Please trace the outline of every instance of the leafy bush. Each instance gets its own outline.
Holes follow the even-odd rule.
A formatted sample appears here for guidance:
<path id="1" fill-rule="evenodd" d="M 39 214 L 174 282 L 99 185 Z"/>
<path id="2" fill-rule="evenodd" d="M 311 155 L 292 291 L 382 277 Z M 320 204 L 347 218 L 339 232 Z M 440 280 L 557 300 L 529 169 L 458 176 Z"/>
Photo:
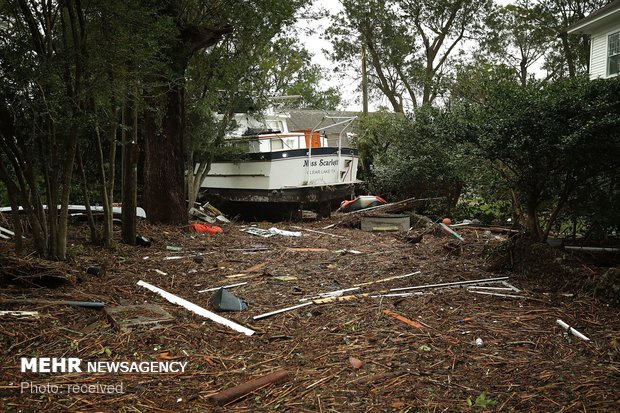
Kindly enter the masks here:
<path id="1" fill-rule="evenodd" d="M 463 162 L 463 157 L 459 150 L 445 141 L 441 132 L 442 115 L 439 111 L 431 108 L 424 108 L 417 111 L 415 117 L 406 117 L 402 115 L 382 113 L 371 115 L 362 119 L 358 144 L 361 160 L 364 168 L 363 175 L 371 192 L 395 200 L 413 197 L 421 198 L 442 196 L 446 197 L 449 205 L 455 205 L 463 186 L 460 168 Z"/>

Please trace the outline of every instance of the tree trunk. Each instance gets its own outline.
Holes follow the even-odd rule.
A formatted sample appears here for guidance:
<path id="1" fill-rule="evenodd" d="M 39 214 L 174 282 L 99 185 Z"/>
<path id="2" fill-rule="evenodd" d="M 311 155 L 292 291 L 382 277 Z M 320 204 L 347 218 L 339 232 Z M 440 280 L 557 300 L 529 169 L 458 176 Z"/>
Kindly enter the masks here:
<path id="1" fill-rule="evenodd" d="M 182 119 L 183 113 L 182 86 L 178 84 L 171 84 L 166 96 L 166 111 L 163 118 L 161 132 L 159 132 L 155 124 L 155 114 L 149 112 L 147 122 L 151 124 L 145 127 L 145 141 L 146 145 L 145 170 L 144 204 L 149 222 L 165 224 L 182 225 L 187 223 L 187 213 L 185 197 L 184 167 L 185 167 L 183 146 L 182 131 L 183 124 Z"/>
<path id="2" fill-rule="evenodd" d="M 82 183 L 82 188 L 84 199 L 87 221 L 90 229 L 91 235 L 91 242 L 97 245 L 101 243 L 98 229 L 95 223 L 91 208 L 90 199 L 85 171 L 81 154 L 79 149 L 77 153 L 78 166 Z"/>
<path id="3" fill-rule="evenodd" d="M 139 157 L 139 149 L 137 143 L 137 104 L 136 99 L 129 101 L 125 109 L 125 125 L 131 127 L 131 137 L 125 137 L 123 140 L 123 153 L 122 160 L 123 164 L 122 211 L 122 234 L 123 242 L 130 245 L 135 245 L 136 241 L 137 221 L 136 215 L 137 201 L 137 168 Z"/>

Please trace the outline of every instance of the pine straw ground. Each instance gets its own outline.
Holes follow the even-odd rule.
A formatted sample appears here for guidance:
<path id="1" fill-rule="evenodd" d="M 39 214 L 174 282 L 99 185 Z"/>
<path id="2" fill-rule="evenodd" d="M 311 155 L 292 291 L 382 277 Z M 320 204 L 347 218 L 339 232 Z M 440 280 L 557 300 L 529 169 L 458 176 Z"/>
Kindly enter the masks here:
<path id="1" fill-rule="evenodd" d="M 0 325 L 0 410 L 10 412 L 99 411 L 103 412 L 258 411 L 315 412 L 430 412 L 486 410 L 467 403 L 485 405 L 487 410 L 527 412 L 620 411 L 620 321 L 617 310 L 583 293 L 571 296 L 534 281 L 512 276 L 510 283 L 522 289 L 523 300 L 479 295 L 461 289 L 426 290 L 424 295 L 404 298 L 365 298 L 348 302 L 309 306 L 254 322 L 252 316 L 297 304 L 301 294 L 310 295 L 419 270 L 419 275 L 367 287 L 366 291 L 432 283 L 478 279 L 502 275 L 486 271 L 485 253 L 502 241 L 474 231 L 460 231 L 470 244 L 460 248 L 447 235 L 429 234 L 414 246 L 392 235 L 368 233 L 346 227 L 324 230 L 343 238 L 307 232 L 300 238 L 282 237 L 262 238 L 239 231 L 239 224 L 227 225 L 219 236 L 193 235 L 182 229 L 140 225 L 140 233 L 153 239 L 152 247 L 117 246 L 107 251 L 87 245 L 85 233 L 72 241 L 70 263 L 54 269 L 77 276 L 77 284 L 55 288 L 2 288 L 0 299 L 32 298 L 62 300 L 104 301 L 108 306 L 147 303 L 159 304 L 176 319 L 153 330 L 150 325 L 127 332 L 117 331 L 108 321 L 103 311 L 76 307 L 34 304 L 11 306 L 11 309 L 40 311 L 37 319 L 2 318 Z M 20 357 L 77 357 L 89 361 L 138 361 L 165 360 L 188 361 L 187 370 L 181 374 L 21 374 Z M 209 309 L 208 296 L 197 290 L 245 281 L 249 284 L 230 290 L 249 303 L 249 310 L 223 315 L 257 331 L 250 338 L 194 314 L 135 284 L 141 279 Z M 207 396 L 279 369 L 290 371 L 290 381 L 268 386 L 224 407 L 213 407 Z M 123 385 L 123 394 L 46 394 L 20 393 L 20 383 L 27 381 L 37 384 L 95 383 Z M 559 317 L 592 339 L 589 343 L 565 334 L 556 322 Z M 415 328 L 383 313 L 384 308 L 421 323 L 423 328 Z M 103 263 L 107 271 L 98 278 L 85 273 L 86 266 Z M 319 230 L 331 221 L 301 224 L 304 229 Z M 364 363 L 360 369 L 353 369 L 348 357 L 356 357 Z M 356 249 L 363 254 L 335 254 L 338 249 Z M 182 252 L 167 252 L 166 245 L 182 245 Z M 279 281 L 278 276 L 294 276 L 295 280 Z M 185 257 L 178 260 L 162 260 L 172 255 Z M 0 249 L 7 253 L 10 246 L 4 241 Z M 597 270 L 584 266 L 584 275 Z M 197 263 L 194 256 L 201 255 L 205 261 Z M 287 223 L 277 227 L 291 229 Z"/>

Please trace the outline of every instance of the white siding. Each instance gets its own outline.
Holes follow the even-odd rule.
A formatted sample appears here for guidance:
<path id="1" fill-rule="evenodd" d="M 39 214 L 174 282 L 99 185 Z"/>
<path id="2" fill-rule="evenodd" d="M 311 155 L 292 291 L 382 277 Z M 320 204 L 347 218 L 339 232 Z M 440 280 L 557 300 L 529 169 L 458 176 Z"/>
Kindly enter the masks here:
<path id="1" fill-rule="evenodd" d="M 593 79 L 606 76 L 607 68 L 607 35 L 599 35 L 594 36 L 594 34 L 591 39 L 592 45 L 591 45 L 590 68 L 590 78 Z"/>
<path id="2" fill-rule="evenodd" d="M 607 25 L 597 32 L 592 34 L 591 39 L 590 70 L 590 78 L 593 79 L 602 77 L 603 78 L 607 77 L 607 66 L 608 44 L 608 36 L 613 33 L 620 31 L 620 23 Z"/>

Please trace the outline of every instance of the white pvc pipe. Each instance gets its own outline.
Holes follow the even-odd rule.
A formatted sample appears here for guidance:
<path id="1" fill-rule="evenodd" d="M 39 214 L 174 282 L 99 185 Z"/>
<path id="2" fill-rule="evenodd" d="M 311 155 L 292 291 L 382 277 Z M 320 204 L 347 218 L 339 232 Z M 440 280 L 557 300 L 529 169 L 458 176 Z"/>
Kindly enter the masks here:
<path id="1" fill-rule="evenodd" d="M 289 307 L 277 310 L 259 315 L 253 317 L 253 320 L 258 320 L 272 316 L 278 314 L 296 309 L 314 304 L 311 300 L 308 302 Z"/>
<path id="2" fill-rule="evenodd" d="M 448 287 L 464 285 L 482 284 L 487 283 L 503 281 L 509 279 L 509 277 L 496 277 L 494 278 L 482 279 L 466 281 L 452 282 L 448 283 L 432 284 L 416 286 L 411 287 L 395 288 L 388 290 L 391 291 L 404 291 L 417 289 L 432 288 Z"/>
<path id="3" fill-rule="evenodd" d="M 591 252 L 619 252 L 620 248 L 602 247 L 597 247 L 575 246 L 564 246 L 565 251 L 566 250 L 582 251 Z"/>
<path id="4" fill-rule="evenodd" d="M 242 283 L 238 283 L 224 286 L 205 289 L 197 291 L 199 293 L 210 292 L 218 290 L 221 288 L 229 289 L 232 288 L 240 286 L 245 285 L 248 283 L 246 282 L 240 282 Z"/>
<path id="5" fill-rule="evenodd" d="M 181 306 L 201 316 L 209 319 L 215 322 L 226 326 L 234 330 L 249 336 L 253 335 L 256 332 L 216 314 L 205 309 L 184 299 L 159 288 L 141 280 L 136 284 L 158 294 L 170 302 Z"/>
<path id="6" fill-rule="evenodd" d="M 590 341 L 590 339 L 575 329 L 571 327 L 566 323 L 560 319 L 557 319 L 556 322 L 559 325 L 564 329 L 579 338 L 585 341 Z"/>

